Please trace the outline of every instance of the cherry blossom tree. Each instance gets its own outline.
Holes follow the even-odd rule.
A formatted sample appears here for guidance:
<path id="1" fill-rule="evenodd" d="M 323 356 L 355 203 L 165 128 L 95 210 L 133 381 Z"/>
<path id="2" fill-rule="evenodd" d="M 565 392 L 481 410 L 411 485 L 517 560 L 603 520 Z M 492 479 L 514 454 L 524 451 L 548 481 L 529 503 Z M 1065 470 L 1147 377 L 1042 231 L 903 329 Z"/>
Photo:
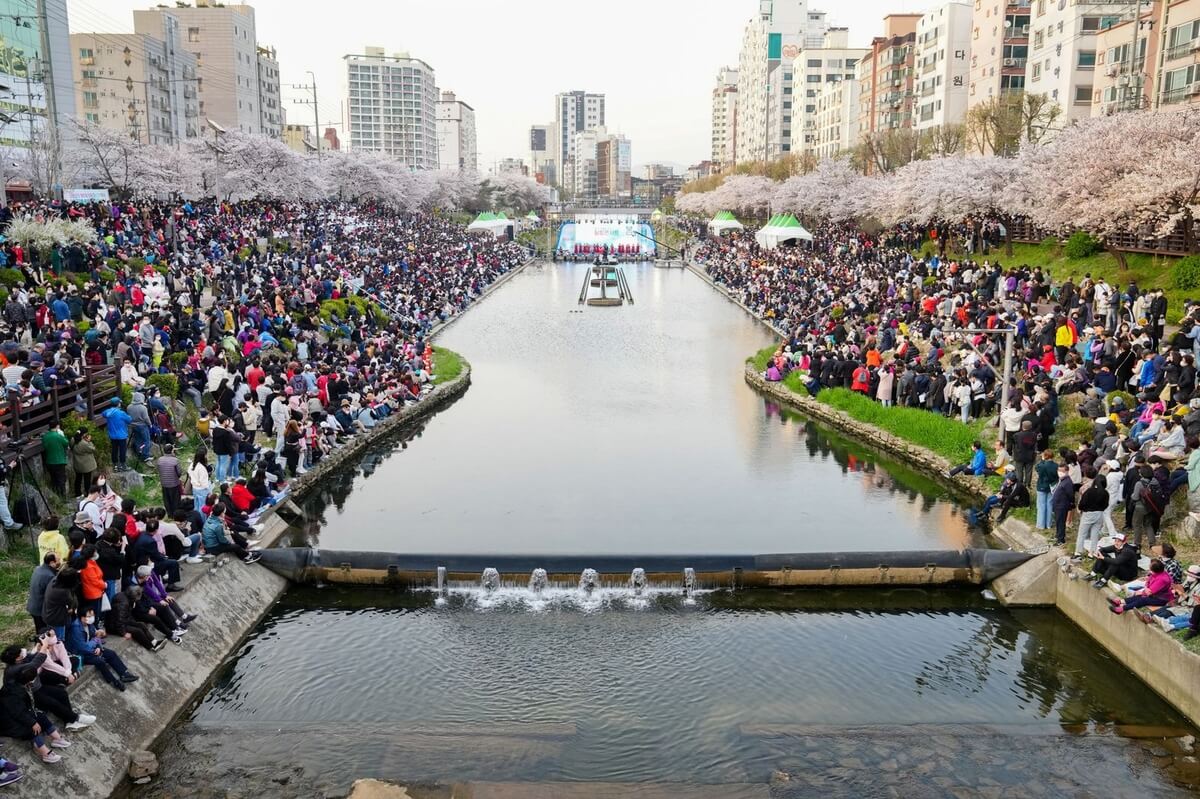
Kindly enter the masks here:
<path id="1" fill-rule="evenodd" d="M 855 218 L 860 214 L 862 194 L 870 189 L 871 180 L 858 173 L 846 159 L 824 159 L 818 163 L 812 172 L 790 178 L 777 186 L 772 205 L 775 210 L 792 212 L 807 218 L 841 220 Z"/>

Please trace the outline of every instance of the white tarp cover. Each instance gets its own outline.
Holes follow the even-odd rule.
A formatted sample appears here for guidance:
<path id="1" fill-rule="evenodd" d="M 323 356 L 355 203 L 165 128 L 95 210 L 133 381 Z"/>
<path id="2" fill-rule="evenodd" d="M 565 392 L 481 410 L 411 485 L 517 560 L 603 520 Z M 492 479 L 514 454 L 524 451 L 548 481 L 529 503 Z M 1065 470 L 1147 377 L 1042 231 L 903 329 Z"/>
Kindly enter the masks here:
<path id="1" fill-rule="evenodd" d="M 784 242 L 800 240 L 811 241 L 813 237 L 793 215 L 777 215 L 755 234 L 755 238 L 758 244 L 765 249 L 774 249 Z"/>

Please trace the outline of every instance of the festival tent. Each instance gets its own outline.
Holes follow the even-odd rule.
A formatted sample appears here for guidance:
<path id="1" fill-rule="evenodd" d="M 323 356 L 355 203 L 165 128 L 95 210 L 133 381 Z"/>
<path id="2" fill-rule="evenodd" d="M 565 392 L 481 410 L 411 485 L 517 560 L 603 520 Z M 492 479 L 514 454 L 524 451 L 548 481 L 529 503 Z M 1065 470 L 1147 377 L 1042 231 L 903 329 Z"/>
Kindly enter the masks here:
<path id="1" fill-rule="evenodd" d="M 496 214 L 485 212 L 480 214 L 474 221 L 466 227 L 469 232 L 483 231 L 491 234 L 498 238 L 506 237 L 513 223 L 502 213 Z"/>
<path id="2" fill-rule="evenodd" d="M 759 245 L 765 249 L 773 249 L 786 242 L 800 240 L 810 241 L 814 238 L 792 214 L 781 214 L 772 217 L 766 225 L 756 233 L 755 238 Z"/>
<path id="3" fill-rule="evenodd" d="M 740 230 L 744 228 L 744 225 L 738 221 L 732 213 L 727 211 L 722 211 L 715 216 L 709 223 L 708 228 L 714 236 L 718 236 L 730 230 Z"/>

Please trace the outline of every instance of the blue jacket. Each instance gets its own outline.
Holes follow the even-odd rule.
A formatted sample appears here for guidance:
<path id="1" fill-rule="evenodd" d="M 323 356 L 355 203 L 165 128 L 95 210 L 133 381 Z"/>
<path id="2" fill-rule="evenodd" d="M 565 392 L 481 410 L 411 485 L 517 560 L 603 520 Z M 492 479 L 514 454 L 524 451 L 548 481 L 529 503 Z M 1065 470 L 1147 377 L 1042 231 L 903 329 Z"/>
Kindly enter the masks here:
<path id="1" fill-rule="evenodd" d="M 202 540 L 205 547 L 207 549 L 230 543 L 225 531 L 223 521 L 214 514 L 208 517 L 204 524 L 202 532 Z"/>
<path id="2" fill-rule="evenodd" d="M 977 476 L 983 475 L 986 471 L 987 461 L 986 454 L 982 448 L 975 451 L 972 457 L 971 466 L 972 473 Z"/>
<path id="3" fill-rule="evenodd" d="M 68 321 L 71 317 L 69 304 L 60 298 L 51 302 L 50 308 L 57 322 Z"/>
<path id="4" fill-rule="evenodd" d="M 66 647 L 71 654 L 78 655 L 93 654 L 96 649 L 103 646 L 102 641 L 95 636 L 95 625 L 90 626 L 84 625 L 80 618 L 75 618 L 69 624 L 66 631 Z"/>
<path id="5" fill-rule="evenodd" d="M 106 431 L 109 438 L 119 440 L 129 438 L 129 426 L 133 418 L 120 408 L 115 406 L 105 410 L 102 414 L 106 420 Z"/>

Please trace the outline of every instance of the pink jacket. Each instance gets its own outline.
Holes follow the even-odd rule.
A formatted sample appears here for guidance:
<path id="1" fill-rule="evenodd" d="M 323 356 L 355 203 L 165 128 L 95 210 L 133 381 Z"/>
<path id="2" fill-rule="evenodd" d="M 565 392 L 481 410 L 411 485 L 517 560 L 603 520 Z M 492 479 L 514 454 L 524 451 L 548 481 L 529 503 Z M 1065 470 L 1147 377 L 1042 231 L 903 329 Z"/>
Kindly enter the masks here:
<path id="1" fill-rule="evenodd" d="M 39 672 L 46 671 L 57 674 L 65 678 L 69 678 L 72 672 L 71 663 L 64 643 L 60 640 L 56 640 L 54 647 L 47 653 L 47 657 L 39 669 Z"/>
<path id="2" fill-rule="evenodd" d="M 1169 597 L 1171 593 L 1172 578 L 1168 572 L 1152 573 L 1148 574 L 1145 587 L 1141 593 L 1147 596 L 1154 596 Z"/>

